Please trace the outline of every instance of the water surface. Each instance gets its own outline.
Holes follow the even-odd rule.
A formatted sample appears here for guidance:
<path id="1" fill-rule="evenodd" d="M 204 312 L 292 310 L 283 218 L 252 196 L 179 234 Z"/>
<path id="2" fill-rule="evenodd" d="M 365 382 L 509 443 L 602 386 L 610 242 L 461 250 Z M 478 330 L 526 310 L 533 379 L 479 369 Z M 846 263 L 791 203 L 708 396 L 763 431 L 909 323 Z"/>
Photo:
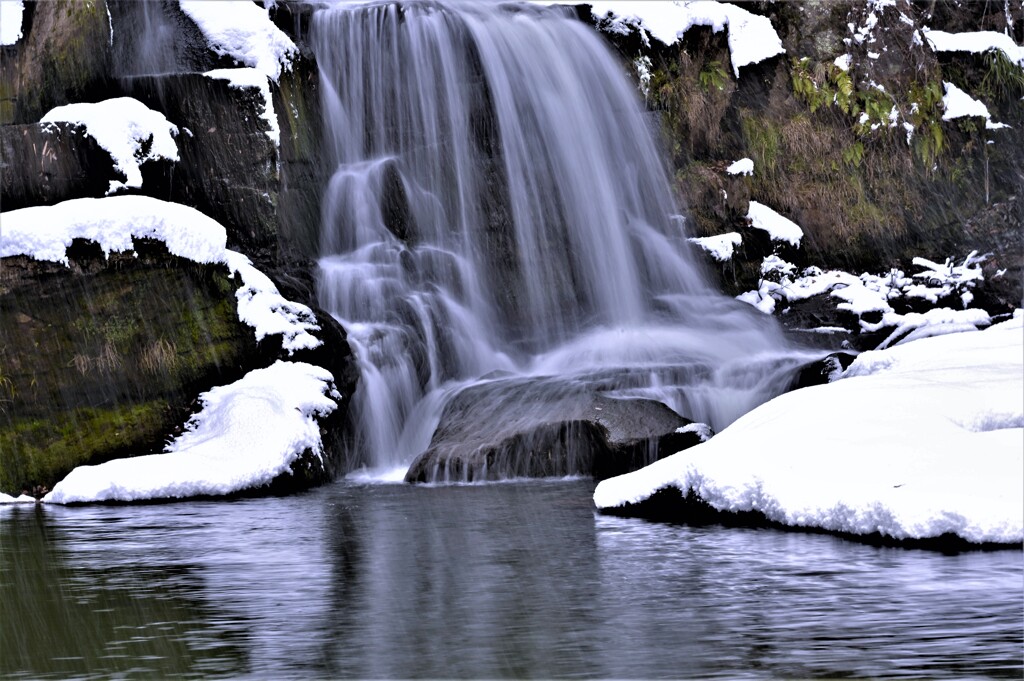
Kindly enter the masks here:
<path id="1" fill-rule="evenodd" d="M 764 530 L 683 527 L 595 515 L 590 498 L 594 484 L 579 480 L 506 483 L 455 487 L 337 484 L 288 498 L 130 506 L 0 508 L 0 676 L 7 678 L 210 676 L 270 678 L 401 677 L 747 677 L 811 676 L 1022 677 L 1024 566 L 1020 550 L 955 555 L 866 546 L 831 537 Z"/>

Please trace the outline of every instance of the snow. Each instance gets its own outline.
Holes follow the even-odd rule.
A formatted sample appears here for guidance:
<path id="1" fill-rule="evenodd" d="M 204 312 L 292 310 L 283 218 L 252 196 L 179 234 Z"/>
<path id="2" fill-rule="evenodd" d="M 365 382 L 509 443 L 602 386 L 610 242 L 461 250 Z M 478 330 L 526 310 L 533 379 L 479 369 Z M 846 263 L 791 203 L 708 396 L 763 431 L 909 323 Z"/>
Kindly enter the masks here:
<path id="1" fill-rule="evenodd" d="M 190 207 L 143 196 L 126 195 L 113 197 L 73 199 L 51 206 L 38 206 L 0 213 L 3 235 L 0 245 L 0 257 L 24 255 L 40 260 L 57 262 L 68 265 L 66 250 L 75 238 L 86 239 L 97 243 L 105 253 L 133 250 L 132 238 L 151 238 L 163 241 L 171 254 L 200 263 L 224 262 L 226 232 L 219 223 Z"/>
<path id="2" fill-rule="evenodd" d="M 178 0 L 181 10 L 196 23 L 215 52 L 220 55 L 226 55 L 245 65 L 256 69 L 262 74 L 276 82 L 280 77 L 283 67 L 289 67 L 292 59 L 298 54 L 298 49 L 289 37 L 274 25 L 269 16 L 269 11 L 248 0 Z"/>
<path id="3" fill-rule="evenodd" d="M 33 497 L 26 494 L 22 494 L 16 497 L 0 492 L 0 505 L 9 504 L 36 503 L 37 500 Z"/>
<path id="4" fill-rule="evenodd" d="M 239 319 L 254 328 L 258 342 L 268 335 L 282 335 L 282 348 L 290 354 L 298 350 L 317 348 L 322 342 L 310 333 L 320 330 L 314 315 L 307 306 L 289 301 L 280 295 L 276 287 L 268 277 L 254 267 L 246 256 L 229 250 L 226 254 L 226 260 L 230 269 L 241 277 L 242 285 L 236 292 Z"/>
<path id="5" fill-rule="evenodd" d="M 712 256 L 716 261 L 723 262 L 730 261 L 734 253 L 734 248 L 740 245 L 742 241 L 741 234 L 734 232 L 729 233 L 706 237 L 701 237 L 689 238 L 688 241 L 694 243 Z"/>
<path id="6" fill-rule="evenodd" d="M 953 33 L 922 28 L 926 40 L 936 52 L 962 51 L 980 53 L 993 49 L 1002 51 L 1010 61 L 1024 68 L 1024 46 L 1017 45 L 1010 36 L 992 31 Z"/>
<path id="7" fill-rule="evenodd" d="M 225 80 L 229 82 L 230 87 L 239 89 L 254 88 L 259 89 L 263 100 L 263 109 L 260 117 L 266 121 L 269 127 L 267 134 L 277 148 L 280 143 L 280 129 L 277 117 L 273 107 L 273 103 L 268 79 L 266 75 L 254 68 L 237 68 L 233 69 L 220 69 L 207 72 L 203 75 L 211 78 Z"/>
<path id="8" fill-rule="evenodd" d="M 794 246 L 799 246 L 803 235 L 803 230 L 796 224 L 765 205 L 754 201 L 750 201 L 747 217 L 751 222 L 752 227 L 766 231 L 773 241 L 786 242 Z"/>
<path id="9" fill-rule="evenodd" d="M 841 70 L 845 72 L 849 71 L 852 65 L 852 56 L 849 54 L 844 54 L 835 59 L 833 63 Z"/>
<path id="10" fill-rule="evenodd" d="M 290 467 L 306 450 L 322 457 L 321 433 L 315 417 L 327 415 L 336 409 L 340 395 L 331 387 L 332 377 L 327 370 L 307 364 L 279 361 L 270 367 L 253 371 L 235 383 L 215 388 L 201 395 L 202 409 L 190 419 L 183 434 L 167 445 L 164 453 L 113 460 L 96 466 L 78 466 L 43 498 L 42 502 L 59 504 L 105 501 L 131 501 L 231 494 L 270 483 L 274 478 L 290 472 Z"/>
<path id="11" fill-rule="evenodd" d="M 237 293 L 239 320 L 253 327 L 257 342 L 268 335 L 282 334 L 282 347 L 290 354 L 297 350 L 317 347 L 322 342 L 310 334 L 319 328 L 309 307 L 283 299 L 270 279 L 255 269 L 247 258 L 226 248 L 226 230 L 219 223 L 190 207 L 143 196 L 116 196 L 99 199 L 90 198 L 70 200 L 51 206 L 38 206 L 0 213 L 3 237 L 0 241 L 0 258 L 19 255 L 68 265 L 67 249 L 76 238 L 97 242 L 105 254 L 134 250 L 133 238 L 151 238 L 163 241 L 171 254 L 200 263 L 223 263 L 242 280 Z"/>
<path id="12" fill-rule="evenodd" d="M 942 101 L 945 112 L 942 119 L 947 120 L 963 117 L 976 116 L 986 119 L 986 128 L 991 129 L 1010 127 L 1002 123 L 994 123 L 991 119 L 991 114 L 983 103 L 975 99 L 951 83 L 943 81 L 945 93 Z"/>
<path id="13" fill-rule="evenodd" d="M 710 440 L 633 473 L 600 482 L 593 496 L 598 508 L 607 509 L 641 501 L 661 489 L 671 487 L 694 494 L 722 511 L 759 511 L 771 520 L 791 526 L 859 534 L 877 533 L 897 539 L 933 538 L 950 532 L 970 542 L 1020 543 L 1024 538 L 1024 350 L 1024 319 L 1019 312 L 1015 318 L 980 332 L 946 335 L 860 355 L 837 381 L 784 394 L 745 415 Z"/>
<path id="14" fill-rule="evenodd" d="M 12 45 L 18 42 L 23 36 L 22 30 L 24 6 L 22 0 L 0 0 L 0 45 Z"/>
<path id="15" fill-rule="evenodd" d="M 733 175 L 743 175 L 752 176 L 754 173 L 754 167 L 753 160 L 749 158 L 743 158 L 733 163 L 728 167 L 726 169 L 726 173 Z"/>
<path id="16" fill-rule="evenodd" d="M 125 175 L 126 181 L 111 181 L 107 194 L 126 188 L 137 188 L 142 186 L 142 178 L 139 166 L 146 161 L 162 159 L 179 161 L 178 151 L 174 138 L 178 133 L 178 128 L 167 120 L 162 113 L 150 109 L 137 100 L 127 97 L 120 97 L 96 103 L 77 103 L 53 108 L 40 119 L 42 124 L 66 122 L 84 126 L 88 135 L 92 136 L 100 146 L 110 154 L 118 171 Z M 143 153 L 143 146 L 147 141 L 151 142 L 149 150 Z"/>
<path id="17" fill-rule="evenodd" d="M 774 313 L 778 301 L 795 302 L 826 293 L 839 300 L 836 309 L 849 312 L 859 317 L 872 313 L 880 313 L 881 320 L 873 323 L 859 319 L 860 331 L 871 333 L 889 328 L 894 329 L 880 347 L 925 336 L 973 329 L 991 324 L 991 317 L 986 311 L 978 309 L 953 310 L 948 308 L 937 308 L 924 313 L 896 313 L 892 303 L 917 298 L 936 304 L 942 299 L 958 298 L 966 309 L 974 299 L 970 290 L 984 279 L 980 265 L 987 259 L 973 251 L 959 264 L 948 258 L 942 265 L 921 257 L 912 259 L 914 264 L 925 269 L 908 278 L 902 270 L 894 269 L 882 275 L 864 273 L 858 277 L 842 271 L 823 272 L 817 268 L 806 268 L 800 276 L 795 276 L 795 267 L 774 255 L 765 258 L 761 267 L 763 278 L 757 289 L 736 297 L 768 314 Z"/>
<path id="18" fill-rule="evenodd" d="M 631 0 L 580 2 L 580 0 L 532 0 L 537 4 L 590 4 L 595 17 L 601 18 L 610 14 L 612 18 L 612 30 L 627 31 L 629 26 L 639 27 L 645 40 L 648 33 L 666 45 L 672 45 L 692 26 L 707 26 L 717 33 L 728 27 L 728 41 L 734 73 L 738 79 L 740 67 L 759 62 L 786 52 L 769 18 L 754 14 L 738 6 L 709 0 L 672 0 Z"/>

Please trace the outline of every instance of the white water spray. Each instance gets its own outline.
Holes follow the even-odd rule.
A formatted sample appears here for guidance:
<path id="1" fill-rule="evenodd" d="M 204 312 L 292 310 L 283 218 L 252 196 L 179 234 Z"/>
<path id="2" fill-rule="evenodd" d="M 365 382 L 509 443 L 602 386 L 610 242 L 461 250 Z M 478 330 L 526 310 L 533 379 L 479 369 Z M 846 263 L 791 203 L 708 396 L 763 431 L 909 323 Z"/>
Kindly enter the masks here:
<path id="1" fill-rule="evenodd" d="M 319 293 L 321 304 L 345 325 L 363 374 L 354 402 L 364 463 L 377 468 L 401 467 L 426 448 L 446 399 L 461 387 L 495 371 L 600 384 L 612 396 L 641 396 L 660 400 L 687 417 L 720 428 L 785 387 L 780 381 L 794 367 L 776 326 L 713 290 L 688 249 L 665 171 L 636 94 L 621 65 L 593 30 L 560 10 L 529 6 L 441 2 L 339 5 L 315 14 L 312 34 L 320 70 L 328 154 L 334 169 L 323 203 Z"/>

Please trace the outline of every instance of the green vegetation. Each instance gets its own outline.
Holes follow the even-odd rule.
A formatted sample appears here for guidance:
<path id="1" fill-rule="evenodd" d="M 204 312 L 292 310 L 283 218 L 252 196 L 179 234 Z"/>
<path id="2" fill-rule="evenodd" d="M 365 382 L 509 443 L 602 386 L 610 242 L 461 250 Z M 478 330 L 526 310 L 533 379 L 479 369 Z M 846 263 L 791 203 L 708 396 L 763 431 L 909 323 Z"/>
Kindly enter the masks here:
<path id="1" fill-rule="evenodd" d="M 0 441 L 0 491 L 15 493 L 40 485 L 50 487 L 77 465 L 161 449 L 165 435 L 182 424 L 197 393 L 240 376 L 257 355 L 252 330 L 238 321 L 234 292 L 237 282 L 230 281 L 223 267 L 199 265 L 176 259 L 128 258 L 113 257 L 105 269 L 92 275 L 74 274 L 71 269 L 57 272 L 47 280 L 30 280 L 31 298 L 14 293 L 0 296 Z"/>
<path id="2" fill-rule="evenodd" d="M 158 443 L 166 432 L 175 425 L 168 417 L 174 412 L 166 402 L 154 401 L 111 408 L 83 408 L 49 417 L 17 420 L 12 427 L 0 429 L 0 490 L 15 494 L 39 485 L 49 488 L 76 466 L 101 462 L 120 452 L 126 452 L 137 446 L 136 454 L 149 453 L 143 442 Z"/>

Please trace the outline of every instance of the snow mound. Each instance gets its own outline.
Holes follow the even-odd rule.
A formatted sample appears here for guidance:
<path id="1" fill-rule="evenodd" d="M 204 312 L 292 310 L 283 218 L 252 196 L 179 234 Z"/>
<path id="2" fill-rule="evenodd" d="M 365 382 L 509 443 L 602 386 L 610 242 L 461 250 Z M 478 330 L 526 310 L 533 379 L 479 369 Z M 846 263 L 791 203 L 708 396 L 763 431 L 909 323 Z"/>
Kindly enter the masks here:
<path id="1" fill-rule="evenodd" d="M 254 68 L 275 82 L 279 79 L 283 67 L 290 66 L 292 58 L 298 54 L 298 49 L 289 37 L 276 27 L 270 19 L 268 10 L 260 7 L 250 0 L 178 0 L 181 10 L 198 25 L 214 52 L 222 56 L 226 55 L 247 66 Z"/>
<path id="2" fill-rule="evenodd" d="M 99 199 L 90 198 L 70 200 L 51 206 L 30 207 L 0 214 L 4 236 L 0 242 L 0 258 L 18 255 L 68 264 L 67 249 L 75 238 L 96 242 L 106 254 L 134 250 L 133 238 L 151 238 L 163 241 L 171 254 L 200 263 L 224 263 L 243 283 L 237 293 L 239 319 L 254 328 L 257 341 L 269 335 L 282 334 L 282 346 L 291 354 L 297 350 L 315 348 L 322 342 L 309 333 L 319 330 L 313 312 L 306 306 L 284 299 L 270 279 L 253 267 L 247 257 L 226 248 L 226 230 L 219 223 L 190 207 L 143 196 L 118 196 Z"/>
<path id="3" fill-rule="evenodd" d="M 630 0 L 581 2 L 577 0 L 535 0 L 536 4 L 589 4 L 595 17 L 601 18 L 611 14 L 612 30 L 636 27 L 646 41 L 648 33 L 666 45 L 672 45 L 693 26 L 707 26 L 717 33 L 728 27 L 728 42 L 734 74 L 738 79 L 740 67 L 760 62 L 785 52 L 782 42 L 768 17 L 755 14 L 735 5 L 708 0 L 672 0 Z"/>
<path id="4" fill-rule="evenodd" d="M 758 511 L 771 520 L 787 525 L 862 535 L 877 533 L 896 539 L 928 539 L 950 533 L 972 543 L 1020 543 L 1024 538 L 1024 361 L 1024 319 L 1021 315 L 981 332 L 947 335 L 860 355 L 837 381 L 784 394 L 747 414 L 706 442 L 630 474 L 600 482 L 593 496 L 598 509 L 609 509 L 642 501 L 661 489 L 675 487 L 685 495 L 691 492 L 720 511 Z"/>
<path id="5" fill-rule="evenodd" d="M 766 231 L 772 240 L 786 242 L 798 248 L 803 237 L 803 231 L 797 224 L 786 218 L 767 206 L 755 201 L 750 201 L 747 217 L 751 222 L 752 227 Z"/>
<path id="6" fill-rule="evenodd" d="M 53 108 L 40 119 L 42 124 L 64 122 L 84 126 L 88 135 L 92 136 L 100 146 L 110 154 L 118 171 L 126 176 L 125 182 L 111 181 L 107 195 L 126 188 L 137 188 L 142 186 L 140 164 L 150 160 L 164 159 L 174 161 L 179 161 L 178 150 L 174 138 L 178 133 L 178 128 L 167 120 L 162 113 L 150 109 L 139 101 L 129 97 L 120 97 L 96 103 L 77 103 Z M 143 147 L 148 142 L 150 147 L 144 152 Z"/>
<path id="7" fill-rule="evenodd" d="M 724 234 L 706 237 L 700 237 L 688 238 L 688 241 L 694 243 L 712 256 L 716 261 L 723 262 L 731 260 L 733 256 L 735 247 L 739 246 L 742 242 L 741 234 L 734 232 Z"/>
<path id="8" fill-rule="evenodd" d="M 78 466 L 41 500 L 59 504 L 106 501 L 131 501 L 225 495 L 268 484 L 276 477 L 290 472 L 290 465 L 308 450 L 318 457 L 323 455 L 320 429 L 315 417 L 327 415 L 336 409 L 339 396 L 331 387 L 332 377 L 327 370 L 307 364 L 280 361 L 267 368 L 253 371 L 235 383 L 215 388 L 199 396 L 204 408 L 188 422 L 183 434 L 166 446 L 166 453 L 114 460 L 95 466 Z"/>
<path id="9" fill-rule="evenodd" d="M 228 80 L 230 87 L 239 89 L 254 88 L 260 91 L 263 101 L 263 110 L 260 117 L 266 121 L 269 127 L 267 134 L 277 148 L 280 143 L 280 129 L 278 121 L 273 105 L 269 82 L 267 75 L 258 69 L 247 67 L 242 68 L 213 70 L 205 73 L 207 77 L 217 79 Z"/>

